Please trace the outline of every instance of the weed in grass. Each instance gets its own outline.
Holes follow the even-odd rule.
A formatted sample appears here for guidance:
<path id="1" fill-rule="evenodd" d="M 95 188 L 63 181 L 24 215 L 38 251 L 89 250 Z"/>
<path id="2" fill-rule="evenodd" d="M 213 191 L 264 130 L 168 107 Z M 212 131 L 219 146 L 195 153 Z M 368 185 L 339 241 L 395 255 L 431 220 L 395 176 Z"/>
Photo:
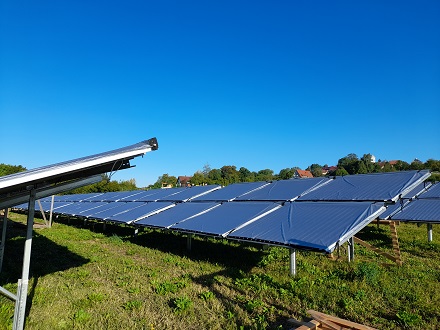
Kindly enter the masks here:
<path id="1" fill-rule="evenodd" d="M 90 318 L 90 314 L 85 311 L 82 309 L 81 309 L 74 313 L 73 318 L 74 322 L 77 323 L 82 323 L 86 321 Z"/>
<path id="2" fill-rule="evenodd" d="M 361 280 L 365 280 L 368 284 L 373 285 L 377 285 L 380 277 L 380 269 L 378 265 L 377 264 L 362 262 L 358 264 L 356 269 L 354 273 L 355 273 L 355 277 Z"/>
<path id="3" fill-rule="evenodd" d="M 91 293 L 87 295 L 87 298 L 90 302 L 95 303 L 102 302 L 105 298 L 106 300 L 106 295 L 105 295 L 101 293 Z"/>
<path id="4" fill-rule="evenodd" d="M 172 300 L 173 310 L 176 314 L 180 314 L 189 311 L 192 306 L 193 303 L 191 299 L 185 296 L 181 296 L 183 297 L 179 297 L 175 298 Z"/>
<path id="5" fill-rule="evenodd" d="M 138 294 L 140 291 L 140 289 L 136 287 L 132 288 L 127 288 L 127 292 L 131 293 L 132 294 Z"/>
<path id="6" fill-rule="evenodd" d="M 139 309 L 142 305 L 142 301 L 138 300 L 132 300 L 134 301 L 129 301 L 124 303 L 122 306 L 125 310 L 127 310 L 131 311 L 135 309 Z"/>
<path id="7" fill-rule="evenodd" d="M 206 291 L 201 293 L 200 292 L 199 296 L 201 299 L 207 301 L 214 298 L 215 296 L 213 292 L 209 291 Z"/>
<path id="8" fill-rule="evenodd" d="M 399 323 L 404 326 L 407 327 L 411 327 L 419 325 L 421 320 L 420 316 L 416 314 L 410 312 L 404 311 L 398 311 L 400 312 L 396 313 L 396 317 Z"/>
<path id="9" fill-rule="evenodd" d="M 166 282 L 158 283 L 153 283 L 155 292 L 162 295 L 165 295 L 169 293 L 176 293 L 181 289 L 187 286 L 187 283 L 184 281 L 164 281 Z"/>

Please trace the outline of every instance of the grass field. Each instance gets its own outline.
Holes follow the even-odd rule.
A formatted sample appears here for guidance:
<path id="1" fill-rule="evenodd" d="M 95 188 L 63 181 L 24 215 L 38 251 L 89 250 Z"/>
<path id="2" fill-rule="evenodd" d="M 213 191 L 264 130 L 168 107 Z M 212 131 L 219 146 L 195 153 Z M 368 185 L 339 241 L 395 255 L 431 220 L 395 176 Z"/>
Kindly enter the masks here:
<path id="1" fill-rule="evenodd" d="M 185 235 L 147 229 L 134 238 L 132 228 L 108 225 L 104 232 L 101 224 L 97 223 L 82 227 L 82 221 L 67 223 L 61 219 L 50 229 L 42 228 L 34 230 L 26 325 L 27 329 L 289 329 L 287 318 L 303 319 L 308 316 L 306 310 L 312 309 L 382 329 L 440 329 L 440 235 L 434 225 L 434 243 L 427 243 L 426 226 L 418 227 L 412 224 L 402 224 L 397 226 L 404 263 L 402 267 L 380 265 L 388 261 L 356 244 L 355 262 L 331 261 L 324 255 L 308 252 L 297 252 L 298 276 L 289 276 L 289 249 L 241 243 L 210 238 L 194 237 L 191 251 L 187 251 Z M 10 213 L 11 225 L 8 230 L 3 271 L 0 275 L 0 284 L 15 293 L 17 280 L 20 276 L 25 228 L 19 224 L 25 222 L 25 215 Z M 389 227 L 370 225 L 357 236 L 391 253 L 391 241 Z M 14 304 L 8 299 L 0 295 L 0 329 L 11 329 Z M 344 245 L 340 253 L 346 254 Z"/>

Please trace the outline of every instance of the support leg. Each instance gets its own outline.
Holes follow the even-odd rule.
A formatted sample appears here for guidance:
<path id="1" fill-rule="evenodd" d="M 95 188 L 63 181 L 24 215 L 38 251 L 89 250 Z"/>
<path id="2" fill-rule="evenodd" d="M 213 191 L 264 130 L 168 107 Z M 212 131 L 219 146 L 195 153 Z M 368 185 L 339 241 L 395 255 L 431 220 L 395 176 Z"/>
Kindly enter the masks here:
<path id="1" fill-rule="evenodd" d="M 349 249 L 348 254 L 348 261 L 351 262 L 354 260 L 354 239 L 355 238 L 351 237 L 348 242 Z"/>
<path id="2" fill-rule="evenodd" d="M 432 242 L 433 238 L 433 235 L 432 224 L 430 223 L 427 224 L 428 238 L 428 242 Z"/>
<path id="3" fill-rule="evenodd" d="M 296 276 L 297 271 L 296 266 L 296 249 L 291 248 L 290 251 L 290 275 L 295 276 Z"/>
<path id="4" fill-rule="evenodd" d="M 18 283 L 17 299 L 15 307 L 13 327 L 13 330 L 22 330 L 24 327 L 25 316 L 27 295 L 29 278 L 29 273 L 31 252 L 32 240 L 34 218 L 36 193 L 35 189 L 31 189 L 28 207 L 27 229 L 23 260 L 22 276 Z"/>
<path id="5" fill-rule="evenodd" d="M 4 212 L 4 217 L 3 222 L 1 239 L 0 248 L 0 272 L 1 274 L 4 254 L 4 250 L 6 241 L 6 235 L 8 216 L 8 209 L 5 209 Z"/>
<path id="6" fill-rule="evenodd" d="M 54 197 L 56 196 L 52 195 L 51 201 L 51 205 L 49 219 L 49 227 L 53 226 L 52 225 L 53 210 L 54 204 Z"/>
<path id="7" fill-rule="evenodd" d="M 192 247 L 192 236 L 193 236 L 192 234 L 188 234 L 187 239 L 187 250 L 190 251 L 191 251 Z"/>

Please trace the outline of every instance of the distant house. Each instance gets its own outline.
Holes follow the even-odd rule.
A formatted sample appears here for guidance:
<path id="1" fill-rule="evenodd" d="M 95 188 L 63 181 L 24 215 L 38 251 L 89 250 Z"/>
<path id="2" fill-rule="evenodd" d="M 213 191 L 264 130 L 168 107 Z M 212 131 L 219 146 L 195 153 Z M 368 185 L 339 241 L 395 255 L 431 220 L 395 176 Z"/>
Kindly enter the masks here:
<path id="1" fill-rule="evenodd" d="M 297 169 L 294 174 L 294 178 L 313 178 L 313 176 L 311 172 L 310 171 Z"/>
<path id="2" fill-rule="evenodd" d="M 392 166 L 390 167 L 394 167 L 398 162 L 398 160 L 392 160 L 390 161 L 386 161 L 378 162 L 379 165 L 382 170 L 387 162 L 388 163 Z"/>
<path id="3" fill-rule="evenodd" d="M 192 177 L 186 176 L 178 176 L 177 182 L 177 186 L 181 187 L 190 186 L 191 186 L 190 179 L 191 181 Z"/>
<path id="4" fill-rule="evenodd" d="M 337 170 L 337 166 L 323 166 L 322 169 L 322 175 L 324 175 L 324 176 L 328 174 Z"/>

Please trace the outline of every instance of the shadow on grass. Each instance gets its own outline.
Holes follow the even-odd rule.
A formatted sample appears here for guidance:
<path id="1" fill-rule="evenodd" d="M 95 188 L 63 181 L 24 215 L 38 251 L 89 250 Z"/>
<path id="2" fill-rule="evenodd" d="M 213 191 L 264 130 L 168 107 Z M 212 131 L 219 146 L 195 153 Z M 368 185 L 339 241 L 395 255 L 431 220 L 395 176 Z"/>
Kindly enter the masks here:
<path id="1" fill-rule="evenodd" d="M 99 232 L 109 237 L 116 236 L 137 245 L 153 249 L 198 261 L 208 261 L 229 268 L 234 272 L 239 270 L 248 271 L 257 265 L 261 260 L 264 254 L 261 250 L 262 244 L 256 244 L 233 241 L 222 238 L 216 238 L 198 235 L 194 235 L 192 239 L 192 246 L 189 252 L 187 248 L 187 234 L 169 230 L 155 229 L 140 227 L 138 235 L 134 236 L 135 227 L 128 225 L 107 223 L 104 230 L 104 223 L 97 221 L 86 221 L 73 218 L 69 220 L 65 218 L 60 218 L 56 221 L 66 224 L 88 228 L 91 230 Z"/>
<path id="2" fill-rule="evenodd" d="M 32 302 L 38 282 L 39 277 L 56 272 L 66 270 L 72 268 L 81 266 L 89 262 L 90 260 L 71 252 L 65 247 L 57 244 L 33 231 L 29 277 L 33 279 L 31 286 L 28 289 L 28 297 L 26 307 L 26 317 L 28 316 L 32 306 Z M 20 223 L 9 220 L 8 222 L 2 271 L 0 274 L 0 285 L 2 286 L 8 283 L 17 283 L 19 278 L 22 276 L 23 257 L 26 233 L 26 226 Z"/>

